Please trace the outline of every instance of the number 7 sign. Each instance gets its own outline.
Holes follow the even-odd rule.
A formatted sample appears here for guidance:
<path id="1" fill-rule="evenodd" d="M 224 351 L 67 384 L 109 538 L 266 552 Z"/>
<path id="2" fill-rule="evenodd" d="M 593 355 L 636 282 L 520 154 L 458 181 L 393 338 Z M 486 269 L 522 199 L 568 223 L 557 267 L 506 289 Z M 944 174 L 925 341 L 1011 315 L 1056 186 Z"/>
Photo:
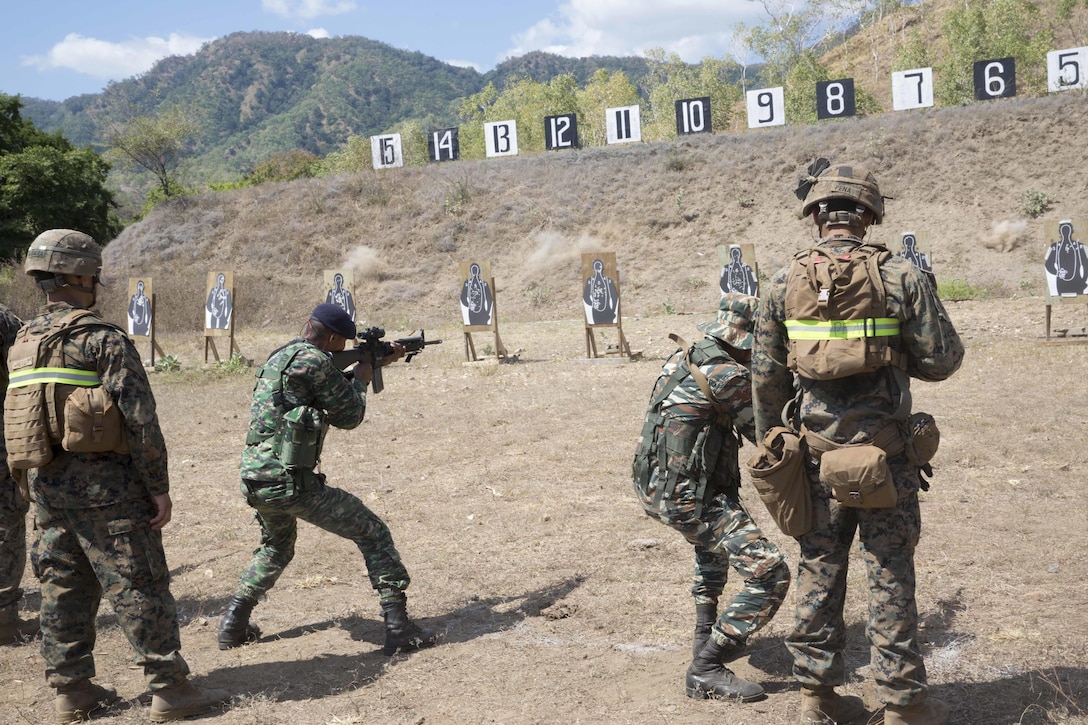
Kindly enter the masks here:
<path id="1" fill-rule="evenodd" d="M 904 71 L 892 72 L 893 109 L 897 111 L 919 108 L 930 107 L 934 106 L 932 68 L 922 68 Z"/>

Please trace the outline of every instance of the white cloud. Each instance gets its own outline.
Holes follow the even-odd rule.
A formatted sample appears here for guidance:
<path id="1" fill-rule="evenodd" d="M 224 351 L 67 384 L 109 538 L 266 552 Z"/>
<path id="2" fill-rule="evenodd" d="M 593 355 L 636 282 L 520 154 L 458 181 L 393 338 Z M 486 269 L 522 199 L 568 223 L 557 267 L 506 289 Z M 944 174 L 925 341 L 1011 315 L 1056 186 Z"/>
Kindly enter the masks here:
<path id="1" fill-rule="evenodd" d="M 71 33 L 52 47 L 46 55 L 24 56 L 21 60 L 22 65 L 35 67 L 40 70 L 67 69 L 105 80 L 123 79 L 147 71 L 157 61 L 167 56 L 193 54 L 205 43 L 214 39 L 173 33 L 166 39 L 157 37 L 135 38 L 119 43 L 114 43 Z"/>
<path id="2" fill-rule="evenodd" d="M 734 28 L 738 22 L 754 24 L 762 21 L 760 5 L 748 0 L 569 0 L 558 7 L 558 18 L 542 20 L 512 39 L 515 45 L 507 51 L 506 56 L 518 56 L 535 49 L 572 57 L 595 55 L 637 55 L 656 46 L 676 53 L 687 62 L 696 62 L 707 56 L 724 57 L 731 53 Z"/>
<path id="3" fill-rule="evenodd" d="M 472 61 L 455 59 L 444 60 L 444 62 L 455 67 L 472 68 L 479 72 L 483 72 L 481 64 Z"/>
<path id="4" fill-rule="evenodd" d="M 264 10 L 285 18 L 302 19 L 310 19 L 321 16 L 342 14 L 354 10 L 357 6 L 355 0 L 262 0 L 262 6 Z"/>
<path id="5" fill-rule="evenodd" d="M 306 31 L 306 35 L 308 35 L 316 39 L 322 39 L 330 37 L 329 31 L 324 28 L 314 28 Z"/>

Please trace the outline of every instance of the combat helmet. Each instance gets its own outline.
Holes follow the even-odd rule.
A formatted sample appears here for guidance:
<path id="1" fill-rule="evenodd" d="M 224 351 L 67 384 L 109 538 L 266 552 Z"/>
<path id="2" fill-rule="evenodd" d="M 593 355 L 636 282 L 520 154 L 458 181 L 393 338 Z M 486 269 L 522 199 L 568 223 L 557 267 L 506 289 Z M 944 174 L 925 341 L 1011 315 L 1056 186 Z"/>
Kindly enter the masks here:
<path id="1" fill-rule="evenodd" d="M 731 291 L 721 297 L 718 314 L 714 320 L 696 325 L 699 330 L 739 350 L 752 350 L 754 340 L 752 332 L 759 306 L 759 298 Z"/>
<path id="2" fill-rule="evenodd" d="M 64 285 L 63 275 L 92 276 L 98 281 L 102 265 L 102 249 L 91 236 L 78 231 L 66 229 L 53 229 L 41 233 L 32 243 L 27 253 L 24 264 L 24 272 L 36 278 L 40 287 L 46 290 L 55 289 Z"/>
<path id="3" fill-rule="evenodd" d="M 865 167 L 848 164 L 831 165 L 827 158 L 818 158 L 808 167 L 806 175 L 800 179 L 795 194 L 802 202 L 802 216 L 809 216 L 815 207 L 833 199 L 842 199 L 850 201 L 871 211 L 874 217 L 873 224 L 881 224 L 884 214 L 884 200 L 874 175 Z"/>

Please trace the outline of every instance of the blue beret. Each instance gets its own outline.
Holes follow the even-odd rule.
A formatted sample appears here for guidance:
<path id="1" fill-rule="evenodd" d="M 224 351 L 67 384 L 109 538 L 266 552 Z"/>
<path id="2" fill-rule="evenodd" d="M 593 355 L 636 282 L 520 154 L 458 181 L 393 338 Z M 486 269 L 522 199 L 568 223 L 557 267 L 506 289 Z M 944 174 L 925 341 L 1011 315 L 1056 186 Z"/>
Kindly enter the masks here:
<path id="1" fill-rule="evenodd" d="M 350 316 L 338 305 L 330 303 L 323 303 L 314 308 L 311 314 L 310 319 L 320 323 L 326 328 L 336 334 L 349 339 L 354 339 L 356 335 L 356 326 Z"/>

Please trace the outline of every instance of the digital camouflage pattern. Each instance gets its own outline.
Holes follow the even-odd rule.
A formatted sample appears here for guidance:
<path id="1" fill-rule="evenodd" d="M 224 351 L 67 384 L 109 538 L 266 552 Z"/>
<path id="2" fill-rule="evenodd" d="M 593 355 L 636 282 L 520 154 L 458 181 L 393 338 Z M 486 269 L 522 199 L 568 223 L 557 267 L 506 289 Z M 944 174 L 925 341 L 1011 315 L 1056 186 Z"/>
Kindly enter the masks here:
<path id="1" fill-rule="evenodd" d="M 793 657 L 795 678 L 806 687 L 843 685 L 845 626 L 842 615 L 850 547 L 856 531 L 869 579 L 869 620 L 867 629 L 879 700 L 887 704 L 907 705 L 925 692 L 926 674 L 917 636 L 914 554 L 921 527 L 917 493 L 921 484 L 919 472 L 902 453 L 889 459 L 898 495 L 897 506 L 885 509 L 860 509 L 841 506 L 818 476 L 818 461 L 807 460 L 814 514 L 814 529 L 798 539 L 801 551 L 796 587 L 797 604 L 793 631 L 786 642 Z M 940 381 L 952 375 L 961 364 L 965 350 L 930 280 L 907 261 L 893 256 L 880 266 L 886 292 L 888 316 L 900 320 L 899 352 L 907 357 L 907 375 L 926 381 Z M 796 378 L 802 392 L 799 411 L 801 424 L 840 444 L 867 442 L 892 421 L 901 400 L 895 377 L 886 369 L 823 382 Z M 795 397 L 794 376 L 786 366 L 788 343 L 784 322 L 788 266 L 776 273 L 766 288 L 756 327 L 752 366 L 757 435 L 761 436 L 771 427 L 780 424 L 783 406 Z M 829 237 L 819 245 L 830 254 L 847 253 L 857 244 L 856 240 Z"/>
<path id="2" fill-rule="evenodd" d="M 167 454 L 150 385 L 135 347 L 123 332 L 115 328 L 75 326 L 62 347 L 69 367 L 95 371 L 121 411 L 129 437 L 132 454 L 105 453 L 85 454 L 57 451 L 54 459 L 31 475 L 31 494 L 35 502 L 36 536 L 33 560 L 41 581 L 41 654 L 46 661 L 48 685 L 58 688 L 94 674 L 95 619 L 102 594 L 106 595 L 145 672 L 150 690 L 156 690 L 183 680 L 190 670 L 181 656 L 176 604 L 169 590 L 169 574 L 160 534 L 147 525 L 155 513 L 151 497 L 169 492 Z M 38 316 L 26 324 L 20 334 L 40 332 L 75 308 L 66 303 L 45 304 Z"/>
<path id="3" fill-rule="evenodd" d="M 738 432 L 751 442 L 754 432 L 748 370 L 721 351 L 720 357 L 698 367 L 706 376 L 712 395 L 732 421 L 724 423 L 691 374 L 684 374 L 659 407 L 665 422 L 653 432 L 656 446 L 640 440 L 639 451 L 649 450 L 650 479 L 644 486 L 636 477 L 634 490 L 647 514 L 681 533 L 695 547 L 695 565 L 692 592 L 696 605 L 717 603 L 727 583 L 730 566 L 744 579 L 741 590 L 721 612 L 710 635 L 720 646 L 737 647 L 774 616 L 789 589 L 790 573 L 780 552 L 766 539 L 737 498 L 740 484 Z M 666 467 L 678 477 L 672 495 L 655 503 L 656 493 L 669 476 L 659 471 L 658 450 L 667 431 L 688 438 L 703 430 L 713 434 L 700 439 L 713 441 L 688 457 L 668 455 Z M 650 401 L 657 400 L 683 359 L 683 351 L 677 351 L 664 365 Z M 696 515 L 700 466 L 705 454 L 716 459 L 700 511 Z M 656 413 L 651 403 L 648 419 Z"/>
<path id="4" fill-rule="evenodd" d="M 29 505 L 20 493 L 18 487 L 7 466 L 6 448 L 2 434 L 3 427 L 2 412 L 0 414 L 0 622 L 13 621 L 17 618 L 18 608 L 23 595 L 20 585 L 26 561 L 26 515 Z M 7 391 L 7 354 L 23 322 L 4 305 L 0 304 L 0 412 Z"/>
<path id="5" fill-rule="evenodd" d="M 31 487 L 32 497 L 37 503 L 59 509 L 106 506 L 121 501 L 160 495 L 169 491 L 167 450 L 158 420 L 154 397 L 138 351 L 124 332 L 117 328 L 94 327 L 86 329 L 77 326 L 61 345 L 69 367 L 96 371 L 103 387 L 115 401 L 126 426 L 131 454 L 101 453 L 78 453 L 56 450 L 54 460 L 37 470 L 37 480 Z M 38 316 L 26 324 L 19 335 L 35 335 L 49 329 L 55 320 L 77 309 L 66 303 L 56 302 L 42 306 Z"/>
<path id="6" fill-rule="evenodd" d="M 291 474 L 276 455 L 276 436 L 284 425 L 285 409 L 274 404 L 275 377 L 257 377 L 251 409 L 250 435 L 263 440 L 247 445 L 241 458 L 242 494 L 254 510 L 261 529 L 261 542 L 239 583 L 236 595 L 252 601 L 271 589 L 294 556 L 298 518 L 354 542 L 363 555 L 372 585 L 383 600 L 403 599 L 410 580 L 386 524 L 353 495 L 325 484 L 324 474 Z M 349 378 L 332 363 L 330 355 L 300 337 L 272 354 L 264 368 L 277 368 L 281 356 L 295 356 L 284 372 L 282 390 L 286 406 L 309 405 L 324 411 L 326 424 L 343 429 L 354 429 L 362 422 L 365 412 L 365 385 Z"/>

